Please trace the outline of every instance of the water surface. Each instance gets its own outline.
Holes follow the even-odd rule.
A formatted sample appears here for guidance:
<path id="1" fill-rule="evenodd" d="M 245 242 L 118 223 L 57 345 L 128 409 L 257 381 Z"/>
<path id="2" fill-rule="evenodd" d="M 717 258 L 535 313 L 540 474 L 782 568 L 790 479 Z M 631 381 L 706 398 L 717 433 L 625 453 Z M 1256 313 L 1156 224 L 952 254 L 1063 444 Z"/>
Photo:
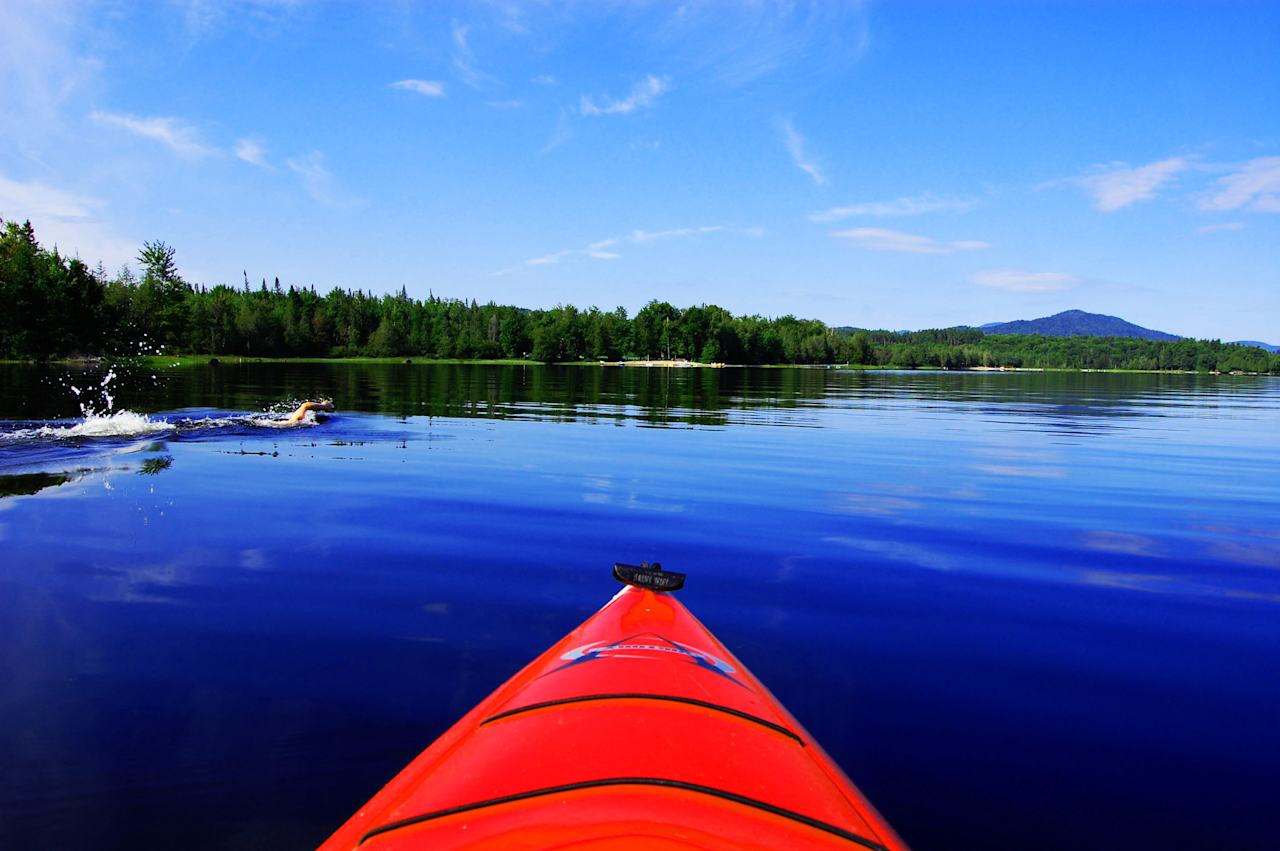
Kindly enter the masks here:
<path id="1" fill-rule="evenodd" d="M 747 370 L 253 364 L 163 371 L 123 370 L 109 385 L 118 418 L 85 422 L 80 409 L 103 372 L 0 365 L 0 773 L 0 847 L 304 848 L 316 844 L 452 721 L 612 596 L 611 562 L 656 559 L 691 575 L 683 600 L 784 701 L 915 848 L 1274 848 L 1280 767 L 1280 379 L 1261 377 L 1009 373 L 865 373 L 817 369 Z M 340 413 L 297 429 L 277 429 L 273 407 L 331 394 Z"/>

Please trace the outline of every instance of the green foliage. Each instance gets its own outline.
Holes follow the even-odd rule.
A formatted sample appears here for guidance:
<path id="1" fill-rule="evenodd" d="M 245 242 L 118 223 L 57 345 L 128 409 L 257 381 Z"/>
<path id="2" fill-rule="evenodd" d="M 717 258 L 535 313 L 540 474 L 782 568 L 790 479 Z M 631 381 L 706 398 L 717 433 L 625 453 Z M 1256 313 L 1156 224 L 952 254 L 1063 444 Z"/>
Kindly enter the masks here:
<path id="1" fill-rule="evenodd" d="M 473 359 L 515 358 L 554 362 L 635 358 L 766 364 L 852 364 L 920 368 L 1005 367 L 1280 372 L 1280 357 L 1255 348 L 1205 341 L 1160 342 L 1129 338 L 988 335 L 969 327 L 909 332 L 835 330 L 818 321 L 790 317 L 737 316 L 713 304 L 682 308 L 652 300 L 631 319 L 622 308 L 611 311 L 562 305 L 543 311 L 430 296 L 424 301 L 409 298 L 405 290 L 379 297 L 361 290 L 335 289 L 321 296 L 313 288 L 260 285 L 192 287 L 178 275 L 174 249 L 162 242 L 147 242 L 140 253 L 141 279 L 126 267 L 113 277 L 41 248 L 29 223 L 0 222 L 0 359 L 38 359 L 74 355 L 200 352 L 258 357 L 415 357 Z"/>
<path id="2" fill-rule="evenodd" d="M 931 367 L 951 369 L 1008 367 L 1013 368 L 1062 369 L 1280 372 L 1280 357 L 1259 348 L 1201 340 L 1156 341 L 1127 337 L 1056 337 L 1036 335 L 987 335 L 973 327 L 901 333 L 887 331 L 853 332 L 852 337 L 865 335 L 871 348 L 870 364 L 908 368 Z"/>
<path id="3" fill-rule="evenodd" d="M 163 282 L 176 281 L 180 280 L 177 274 L 175 259 L 175 249 L 160 241 L 152 242 L 144 241 L 143 247 L 138 256 L 138 260 L 142 264 L 146 277 Z"/>
<path id="4" fill-rule="evenodd" d="M 79 259 L 68 260 L 55 251 L 46 251 L 39 246 L 29 221 L 20 224 L 0 219 L 0 358 L 44 358 L 71 353 L 95 352 L 102 344 L 102 326 L 99 319 L 103 309 L 103 285 Z"/>

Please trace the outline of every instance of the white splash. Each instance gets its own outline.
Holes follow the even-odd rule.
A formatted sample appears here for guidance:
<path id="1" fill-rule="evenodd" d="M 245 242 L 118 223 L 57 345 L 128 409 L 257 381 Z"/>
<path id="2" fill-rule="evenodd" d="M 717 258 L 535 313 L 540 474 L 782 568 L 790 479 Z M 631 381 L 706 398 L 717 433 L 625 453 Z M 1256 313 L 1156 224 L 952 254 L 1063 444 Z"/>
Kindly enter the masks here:
<path id="1" fill-rule="evenodd" d="M 109 368 L 96 389 L 105 403 L 105 409 L 104 414 L 99 414 L 92 401 L 84 398 L 84 394 L 88 388 L 83 389 L 68 382 L 66 385 L 79 400 L 78 405 L 82 414 L 87 420 L 99 416 L 112 414 L 114 406 L 114 397 L 111 392 L 110 384 L 117 376 L 113 368 Z"/>
<path id="2" fill-rule="evenodd" d="M 318 422 L 313 411 L 308 411 L 299 422 L 289 419 L 294 406 L 283 402 L 274 409 L 257 414 L 175 420 L 155 419 L 126 409 L 115 411 L 111 384 L 118 376 L 112 367 L 94 387 L 91 383 L 81 387 L 64 380 L 64 385 L 76 398 L 83 420 L 79 423 L 55 424 L 0 433 L 0 440 L 6 441 L 39 438 L 69 439 L 82 438 L 112 438 L 145 436 L 167 431 L 185 431 L 247 426 L 274 429 L 281 429 L 316 426 Z M 151 379 L 158 380 L 158 376 L 153 374 Z"/>
<path id="3" fill-rule="evenodd" d="M 172 429 L 172 424 L 162 420 L 156 420 L 128 410 L 124 410 L 107 414 L 97 414 L 89 411 L 82 422 L 71 425 L 46 426 L 33 430 L 34 434 L 43 437 L 66 438 L 89 437 L 125 437 L 151 434 Z"/>
<path id="4" fill-rule="evenodd" d="M 12 437 L 32 436 L 60 438 L 99 437 L 125 437 L 147 435 L 173 428 L 170 423 L 127 410 L 115 411 L 111 384 L 118 377 L 113 368 L 109 368 L 96 387 L 81 388 L 69 383 L 65 384 L 77 398 L 80 411 L 84 418 L 82 422 L 70 425 L 52 425 L 8 435 Z M 92 398 L 96 393 L 105 407 L 100 411 L 96 408 Z"/>

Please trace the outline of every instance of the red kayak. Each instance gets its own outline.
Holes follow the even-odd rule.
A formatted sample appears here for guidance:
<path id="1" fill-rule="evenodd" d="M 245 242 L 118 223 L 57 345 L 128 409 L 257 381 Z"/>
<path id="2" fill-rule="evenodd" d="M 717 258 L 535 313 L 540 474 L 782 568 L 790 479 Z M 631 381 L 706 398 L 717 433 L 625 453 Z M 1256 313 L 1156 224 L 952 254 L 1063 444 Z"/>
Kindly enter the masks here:
<path id="1" fill-rule="evenodd" d="M 904 843 L 803 728 L 770 693 L 671 593 L 682 586 L 684 577 L 657 567 L 616 565 L 614 574 L 628 585 L 608 604 L 491 694 L 407 766 L 321 846 L 324 851 L 343 849 L 768 849 L 857 848 L 906 850 Z"/>

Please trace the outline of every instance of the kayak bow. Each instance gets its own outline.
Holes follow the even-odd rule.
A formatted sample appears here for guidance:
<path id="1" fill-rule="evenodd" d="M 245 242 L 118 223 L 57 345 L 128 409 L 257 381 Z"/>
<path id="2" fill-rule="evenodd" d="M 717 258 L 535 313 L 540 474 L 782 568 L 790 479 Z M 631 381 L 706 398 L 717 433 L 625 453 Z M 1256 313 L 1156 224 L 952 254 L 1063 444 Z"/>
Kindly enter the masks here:
<path id="1" fill-rule="evenodd" d="M 861 848 L 906 851 L 906 846 L 843 773 L 771 694 L 672 594 L 685 578 L 657 567 L 616 565 L 615 575 L 628 585 L 604 607 L 481 702 L 406 767 L 321 846 L 322 851 L 407 849 L 616 848 L 672 849 Z"/>

